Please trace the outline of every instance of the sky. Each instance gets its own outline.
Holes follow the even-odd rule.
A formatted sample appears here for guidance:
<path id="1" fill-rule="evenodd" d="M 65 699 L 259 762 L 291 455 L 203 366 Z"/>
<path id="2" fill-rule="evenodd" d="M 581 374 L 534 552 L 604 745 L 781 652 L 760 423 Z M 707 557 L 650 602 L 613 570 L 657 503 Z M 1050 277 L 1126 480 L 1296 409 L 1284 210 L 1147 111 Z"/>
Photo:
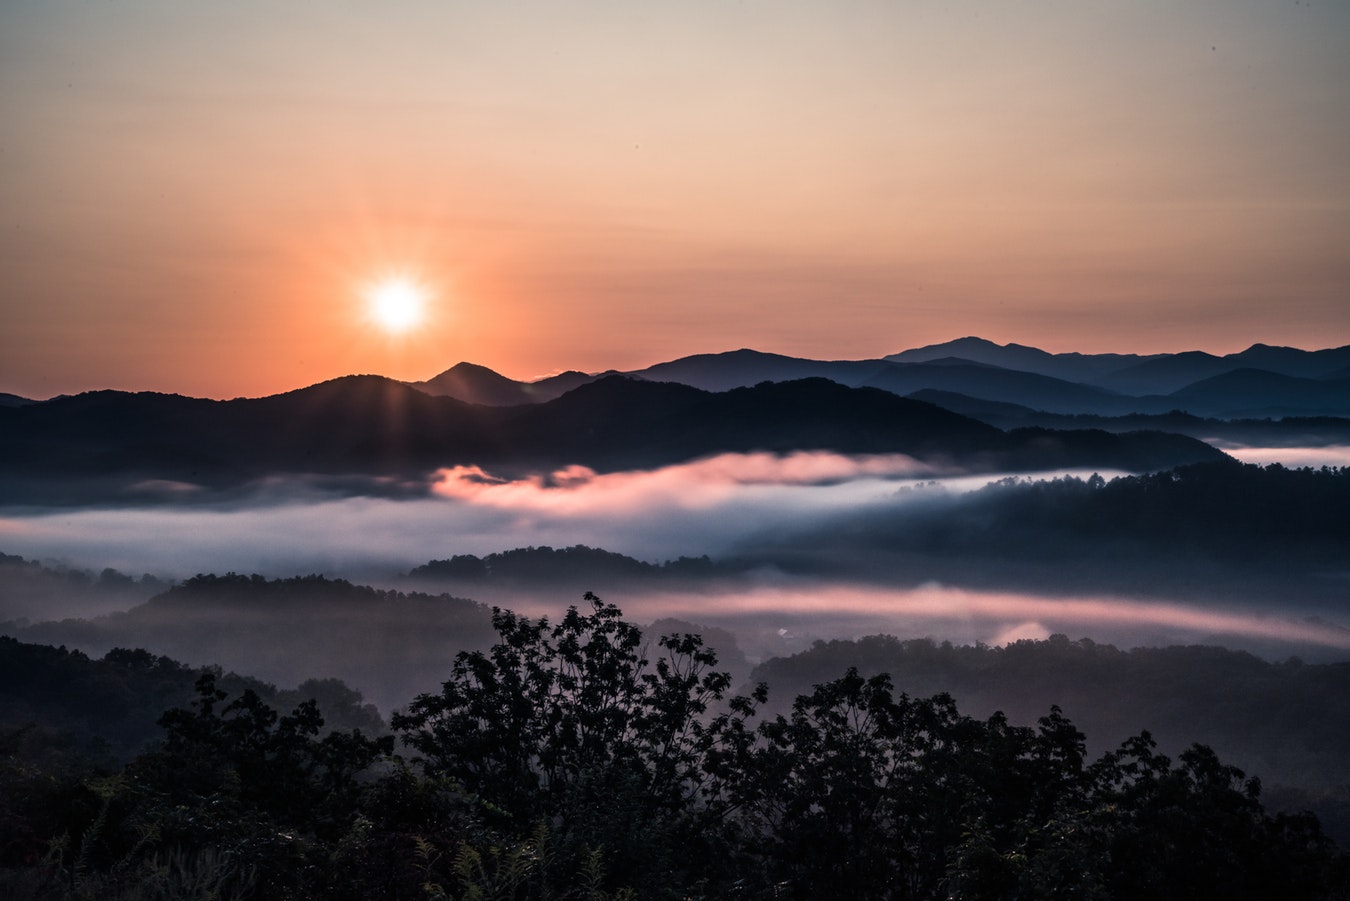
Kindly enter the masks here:
<path id="1" fill-rule="evenodd" d="M 464 359 L 524 380 L 566 370 L 632 369 L 689 354 L 746 347 L 821 359 L 866 359 L 966 335 L 1082 352 L 1236 351 L 1257 342 L 1315 348 L 1350 344 L 1350 5 L 1338 0 L 1076 0 L 1072 2 L 570 2 L 212 3 L 0 0 L 0 391 L 37 398 L 104 387 L 226 397 L 272 394 L 355 371 L 424 380 Z M 422 296 L 424 318 L 405 332 L 386 330 L 369 313 L 372 286 L 400 277 Z"/>

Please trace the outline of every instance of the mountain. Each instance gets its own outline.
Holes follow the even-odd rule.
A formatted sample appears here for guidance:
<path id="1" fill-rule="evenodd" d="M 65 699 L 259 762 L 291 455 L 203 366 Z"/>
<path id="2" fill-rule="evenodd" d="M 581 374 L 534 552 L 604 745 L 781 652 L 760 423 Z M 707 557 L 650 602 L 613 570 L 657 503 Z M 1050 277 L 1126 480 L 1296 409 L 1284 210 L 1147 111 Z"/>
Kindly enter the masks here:
<path id="1" fill-rule="evenodd" d="M 1224 358 L 1198 351 L 1189 351 L 1148 360 L 1111 373 L 1097 380 L 1097 384 L 1120 393 L 1133 395 L 1156 394 L 1170 394 L 1190 384 L 1231 370 L 1237 366 Z"/>
<path id="2" fill-rule="evenodd" d="M 141 647 L 196 665 L 215 664 L 273 682 L 294 684 L 306 679 L 337 677 L 362 690 L 386 711 L 442 680 L 455 650 L 485 647 L 491 642 L 490 610 L 473 601 L 448 595 L 382 590 L 316 575 L 274 580 L 228 573 L 224 575 L 198 575 L 123 612 L 85 619 L 3 625 L 7 633 L 21 640 L 73 646 L 96 655 L 118 648 Z"/>
<path id="3" fill-rule="evenodd" d="M 522 382 L 507 378 L 486 367 L 466 362 L 462 362 L 427 381 L 409 383 L 411 387 L 431 395 L 452 397 L 469 403 L 492 406 L 504 406 L 535 403 L 551 400 L 572 389 L 601 377 L 576 371 L 569 371 L 532 382 Z"/>
<path id="4" fill-rule="evenodd" d="M 1330 416 L 1350 416 L 1350 379 L 1308 379 L 1274 373 L 1263 370 L 1243 368 L 1231 371 L 1197 382 L 1168 396 L 1189 410 L 1225 417 L 1286 416 L 1292 414 Z"/>
<path id="5" fill-rule="evenodd" d="M 871 389 L 853 389 L 821 378 L 767 383 L 715 394 L 675 383 L 657 383 L 612 376 L 577 389 L 527 414 L 522 410 L 508 427 L 521 448 L 546 448 L 554 461 L 563 457 L 603 468 L 661 465 L 721 452 L 831 450 L 846 453 L 904 453 L 922 457 L 940 454 L 964 455 L 1003 446 L 1003 434 L 983 424 L 930 405 Z"/>
<path id="6" fill-rule="evenodd" d="M 377 376 L 349 376 L 267 398 L 215 401 L 152 393 L 95 392 L 14 408 L 0 408 L 0 496 L 10 503 L 162 502 L 178 499 L 208 499 L 278 475 L 306 477 L 318 488 L 399 496 L 424 492 L 428 474 L 448 465 L 480 465 L 500 471 L 544 470 L 578 463 L 602 471 L 661 466 L 724 452 L 824 450 L 846 453 L 902 453 L 920 458 L 962 463 L 980 469 L 1035 469 L 1071 465 L 1138 469 L 1175 465 L 1223 456 L 1202 443 L 1173 436 L 1110 436 L 1103 432 L 1008 433 L 941 408 L 874 388 L 850 388 L 822 378 L 770 383 L 715 394 L 684 385 L 607 376 L 542 404 L 489 407 L 426 394 L 404 384 Z"/>
<path id="7" fill-rule="evenodd" d="M 968 337 L 945 343 L 918 348 L 887 356 L 886 360 L 898 363 L 926 363 L 954 356 L 975 363 L 1038 374 L 1102 388 L 1119 394 L 1151 399 L 1132 410 L 1081 409 L 1073 412 L 1094 413 L 1156 412 L 1152 395 L 1176 395 L 1191 384 L 1241 369 L 1258 369 L 1285 376 L 1312 379 L 1344 378 L 1350 371 L 1350 346 L 1311 351 L 1256 343 L 1242 352 L 1219 356 L 1197 351 L 1155 355 L 1050 353 L 1037 348 L 1014 344 L 1002 345 L 980 338 Z M 934 389 L 960 391 L 990 400 L 1010 399 L 932 384 Z M 1289 407 L 1289 413 L 1307 412 L 1307 405 Z"/>
<path id="8" fill-rule="evenodd" d="M 1194 383 L 1242 369 L 1259 369 L 1278 375 L 1310 379 L 1322 379 L 1343 376 L 1350 365 L 1350 346 L 1313 351 L 1256 344 L 1241 352 L 1220 356 L 1194 351 L 1166 355 L 1117 370 L 1094 382 L 1115 391 L 1131 395 L 1173 394 Z"/>
<path id="9" fill-rule="evenodd" d="M 1350 358 L 1350 347 L 1313 351 L 1255 345 L 1242 353 L 1220 357 L 1199 351 L 1151 355 L 1051 353 L 1018 344 L 999 345 L 981 338 L 970 337 L 898 353 L 879 360 L 837 361 L 808 360 L 744 349 L 722 353 L 689 356 L 626 374 L 644 379 L 675 382 L 718 392 L 771 380 L 776 382 L 816 376 L 854 387 L 875 387 L 907 397 L 926 391 L 954 393 L 985 402 L 1017 405 L 1042 414 L 1110 417 L 1166 414 L 1176 408 L 1202 416 L 1226 415 L 1225 410 L 1248 411 L 1258 408 L 1236 402 L 1213 403 L 1204 390 L 1182 393 L 1192 384 L 1251 365 L 1243 361 L 1259 360 L 1280 366 L 1282 374 L 1317 373 L 1322 380 L 1340 376 L 1343 361 Z M 1337 402 L 1307 403 L 1307 393 L 1289 392 L 1287 404 L 1268 392 L 1270 402 L 1259 407 L 1265 416 L 1340 415 Z"/>
<path id="10" fill-rule="evenodd" d="M 469 403 L 492 405 L 508 405 L 536 402 L 527 389 L 526 385 L 501 375 L 486 367 L 466 362 L 462 362 L 427 381 L 411 383 L 411 387 L 435 396 L 451 396 Z"/>
<path id="11" fill-rule="evenodd" d="M 1155 398 L 1143 399 L 1122 395 L 1095 385 L 1045 375 L 1022 368 L 1007 368 L 996 363 L 955 356 L 931 356 L 923 362 L 899 363 L 880 360 L 840 361 L 813 361 L 744 349 L 725 353 L 691 356 L 628 373 L 647 380 L 673 382 L 719 392 L 755 384 L 818 377 L 853 387 L 873 387 L 906 397 L 921 389 L 956 392 L 990 401 L 1013 403 L 1048 412 L 1112 415 L 1140 412 L 1164 412 L 1168 402 Z M 970 350 L 973 345 L 954 342 L 959 350 Z M 1051 356 L 1031 348 L 1021 349 L 1047 357 Z M 998 347 L 978 339 L 968 340 Z"/>
<path id="12" fill-rule="evenodd" d="M 448 452 L 471 457 L 488 441 L 473 412 L 481 409 L 450 398 L 434 398 L 382 376 L 349 376 L 271 397 L 220 401 L 153 393 L 92 392 L 14 408 L 0 408 L 0 496 L 14 503 L 35 496 L 49 503 L 83 502 L 91 497 L 126 502 L 162 501 L 232 488 L 273 473 L 360 474 L 405 472 Z"/>
<path id="13" fill-rule="evenodd" d="M 1047 414 L 1030 407 L 1014 403 L 987 400 L 958 392 L 925 387 L 906 395 L 912 399 L 924 401 L 1001 428 L 1011 428 L 1043 424 L 1038 421 L 1041 417 L 1059 419 L 1065 418 L 1056 414 Z"/>
<path id="14" fill-rule="evenodd" d="M 751 386 L 767 381 L 788 381 L 807 378 L 826 378 L 844 385 L 857 386 L 885 367 L 884 362 L 873 360 L 851 361 L 816 361 L 745 349 L 721 353 L 694 355 L 627 373 L 631 376 L 652 381 L 676 382 L 716 392 Z"/>
<path id="15" fill-rule="evenodd" d="M 1203 416 L 1223 415 L 1222 409 L 1252 410 L 1241 403 L 1212 405 L 1202 392 L 1182 394 L 1189 385 L 1241 369 L 1259 368 L 1279 375 L 1327 380 L 1345 378 L 1350 372 L 1350 346 L 1313 351 L 1256 344 L 1240 353 L 1220 357 L 1199 351 L 1152 355 L 1052 353 L 1033 347 L 1015 344 L 1000 345 L 982 338 L 969 337 L 868 360 L 810 360 L 746 349 L 684 357 L 622 374 L 647 381 L 676 383 L 715 392 L 773 382 L 821 377 L 849 387 L 871 386 L 907 397 L 923 390 L 955 393 L 983 401 L 1021 405 L 1044 414 L 1104 416 L 1159 415 L 1178 408 Z M 587 374 L 574 370 L 533 382 L 517 382 L 475 364 L 461 363 L 432 379 L 411 386 L 433 395 L 453 397 L 470 403 L 499 406 L 547 402 L 579 386 L 615 373 Z M 1261 407 L 1266 416 L 1304 416 L 1341 410 L 1337 402 L 1309 405 L 1304 398 L 1285 405 L 1274 401 Z"/>
<path id="16" fill-rule="evenodd" d="M 0 392 L 0 406 L 8 407 L 17 406 L 21 406 L 33 403 L 36 401 L 17 395 Z"/>
<path id="17" fill-rule="evenodd" d="M 111 650 L 100 660 L 77 650 L 22 642 L 3 635 L 0 646 L 0 732 L 13 737 L 6 748 L 7 764 L 15 768 L 70 763 L 69 758 L 94 760 L 103 765 L 125 762 L 162 740 L 164 733 L 158 722 L 166 711 L 189 706 L 198 696 L 193 686 L 204 672 L 215 671 L 218 686 L 234 696 L 250 689 L 271 705 L 289 710 L 311 698 L 320 699 L 325 731 L 358 728 L 376 736 L 388 730 L 375 707 L 364 704 L 361 695 L 336 679 L 310 679 L 292 690 L 283 690 L 255 678 L 220 672 L 218 667 L 193 668 L 170 658 L 124 647 Z"/>
<path id="18" fill-rule="evenodd" d="M 568 459 L 603 469 L 661 465 L 721 452 L 828 450 L 844 453 L 904 453 L 920 459 L 941 459 L 989 469 L 1029 470 L 1083 465 L 1136 470 L 1221 458 L 1222 454 L 1192 439 L 1153 433 L 1119 436 L 1091 431 L 1018 430 L 1009 434 L 943 409 L 872 388 L 849 388 L 822 378 L 765 384 L 716 394 L 673 383 L 650 383 L 620 378 L 607 378 L 583 387 L 539 408 L 519 408 L 510 432 L 521 447 L 548 447 L 554 461 Z"/>
<path id="19" fill-rule="evenodd" d="M 1291 376 L 1316 379 L 1336 377 L 1350 366 L 1350 346 L 1309 351 L 1288 347 L 1267 345 L 1258 343 L 1239 353 L 1228 355 L 1224 359 L 1232 361 L 1240 368 L 1255 368 Z"/>
<path id="20" fill-rule="evenodd" d="M 603 586 L 605 593 L 619 591 L 627 595 L 642 587 L 649 589 L 654 585 L 694 585 L 705 591 L 712 580 L 745 576 L 750 566 L 732 562 L 713 561 L 708 557 L 683 557 L 657 564 L 598 548 L 576 545 L 557 549 L 547 546 L 520 548 L 485 555 L 459 554 L 446 559 L 437 559 L 415 567 L 399 580 L 399 585 L 425 590 L 464 592 L 484 601 L 484 591 L 495 588 L 514 593 L 522 588 L 543 589 L 558 597 L 579 596 L 597 586 Z"/>
<path id="21" fill-rule="evenodd" d="M 923 363 L 947 357 L 953 357 L 1006 369 L 1035 373 L 1064 380 L 1088 382 L 1109 373 L 1161 355 L 1148 356 L 1113 354 L 1088 354 L 1072 353 L 1052 354 L 1041 349 L 1012 343 L 1003 346 L 979 337 L 966 337 L 940 344 L 921 347 L 886 356 L 885 360 L 898 363 Z"/>
<path id="22" fill-rule="evenodd" d="M 1225 441 L 1259 447 L 1306 447 L 1350 444 L 1350 418 L 1326 416 L 1286 416 L 1276 419 L 1223 419 L 1203 417 L 1176 410 L 1159 414 L 1131 414 L 1116 416 L 1047 413 L 1021 405 L 989 401 L 954 392 L 925 389 L 908 395 L 1003 429 L 1034 427 L 1053 429 L 1096 429 L 1117 433 L 1147 430 L 1191 436 L 1208 442 Z"/>
<path id="23" fill-rule="evenodd" d="M 614 369 L 600 373 L 592 374 L 574 370 L 569 370 L 558 374 L 542 378 L 533 382 L 526 383 L 528 392 L 539 402 L 556 398 L 573 389 L 610 375 L 618 374 Z"/>
<path id="24" fill-rule="evenodd" d="M 1134 412 L 1157 404 L 1136 398 L 1128 397 L 1097 387 L 1021 370 L 1009 370 L 987 364 L 948 361 L 921 363 L 896 363 L 888 366 L 864 384 L 906 396 L 922 390 L 955 392 L 988 401 L 1016 404 L 1038 410 L 1063 413 L 1121 413 Z"/>

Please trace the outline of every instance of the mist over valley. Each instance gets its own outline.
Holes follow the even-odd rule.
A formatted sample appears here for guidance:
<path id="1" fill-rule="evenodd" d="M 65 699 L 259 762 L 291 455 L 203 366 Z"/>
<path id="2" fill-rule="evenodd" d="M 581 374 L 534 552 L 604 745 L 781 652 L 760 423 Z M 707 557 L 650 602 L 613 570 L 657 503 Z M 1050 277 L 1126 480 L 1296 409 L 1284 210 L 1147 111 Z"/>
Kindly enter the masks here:
<path id="1" fill-rule="evenodd" d="M 831 623 L 806 632 L 831 638 L 872 630 L 984 641 L 1062 631 L 1157 643 L 1242 634 L 1242 640 L 1295 640 L 1320 653 L 1343 646 L 1347 535 L 1342 510 L 1350 419 L 1313 415 L 1297 390 L 1280 398 L 1251 388 L 1285 379 L 1320 379 L 1334 411 L 1348 348 L 1312 352 L 1256 345 L 1241 354 L 1058 354 L 969 338 L 867 361 L 817 361 L 749 351 L 693 356 L 622 374 L 574 372 L 522 383 L 465 363 L 412 387 L 371 376 L 340 379 L 273 397 L 224 401 L 106 391 L 5 406 L 0 434 L 0 537 L 4 552 L 58 567 L 150 575 L 169 584 L 200 573 L 257 573 L 272 579 L 314 573 L 384 587 L 444 591 L 541 613 L 560 609 L 590 589 L 651 617 L 747 610 Z M 517 548 L 597 548 L 647 565 L 707 557 L 707 566 L 656 579 L 574 561 L 566 572 L 462 579 L 428 561 L 499 555 Z M 1280 415 L 1250 419 L 1255 400 L 1234 397 L 1226 419 L 1204 404 L 1146 413 L 1160 395 L 1121 392 L 1171 389 L 1171 403 L 1199 395 L 1186 389 L 1234 375 Z M 109 613 L 107 602 L 9 590 L 3 616 L 34 622 Z M 1115 417 L 1098 408 L 1049 413 L 1070 388 L 1131 412 Z M 870 386 L 902 372 L 927 380 L 911 400 Z M 944 590 L 996 601 L 949 603 L 962 613 L 947 616 L 931 598 Z M 1189 608 L 1235 613 L 1232 622 L 1177 616 Z M 947 391 L 957 374 L 976 395 Z M 1043 409 L 1009 405 L 1009 391 Z"/>

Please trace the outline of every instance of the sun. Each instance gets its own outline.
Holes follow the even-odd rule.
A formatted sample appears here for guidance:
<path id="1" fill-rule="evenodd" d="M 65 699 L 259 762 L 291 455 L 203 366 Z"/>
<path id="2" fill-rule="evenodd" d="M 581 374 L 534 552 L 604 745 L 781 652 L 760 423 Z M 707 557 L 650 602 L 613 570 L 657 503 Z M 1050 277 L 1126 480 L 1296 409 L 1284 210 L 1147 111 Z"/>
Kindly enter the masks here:
<path id="1" fill-rule="evenodd" d="M 426 291 L 410 279 L 400 277 L 388 279 L 374 284 L 368 292 L 369 312 L 371 319 L 388 333 L 404 333 L 422 324 L 425 318 Z"/>

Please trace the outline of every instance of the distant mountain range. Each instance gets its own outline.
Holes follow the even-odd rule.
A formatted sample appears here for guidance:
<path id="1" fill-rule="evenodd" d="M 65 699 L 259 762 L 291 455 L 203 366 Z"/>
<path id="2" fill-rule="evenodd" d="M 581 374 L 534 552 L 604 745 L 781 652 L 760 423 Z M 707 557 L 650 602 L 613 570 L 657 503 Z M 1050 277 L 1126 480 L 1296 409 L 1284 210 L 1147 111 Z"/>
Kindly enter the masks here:
<path id="1" fill-rule="evenodd" d="M 1241 352 L 1220 357 L 1201 352 L 1153 355 L 1054 353 L 1016 344 L 1000 345 L 981 338 L 968 337 L 866 361 L 816 361 L 744 349 L 722 353 L 690 356 L 621 374 L 648 381 L 673 382 L 716 392 L 759 384 L 821 377 L 849 387 L 874 387 L 903 396 L 937 391 L 974 400 L 1018 405 L 1044 414 L 1108 416 L 1155 415 L 1176 411 L 1220 419 L 1302 416 L 1350 416 L 1350 347 L 1311 351 L 1257 344 Z M 551 400 L 584 383 L 615 373 L 589 375 L 574 371 L 532 382 L 516 382 L 484 367 L 463 362 L 432 379 L 412 384 L 423 392 L 486 405 L 519 405 Z"/>
<path id="2" fill-rule="evenodd" d="M 86 503 L 92 499 L 156 501 L 199 498 L 278 475 L 320 476 L 331 488 L 344 479 L 366 480 L 349 487 L 365 492 L 422 493 L 428 475 L 443 466 L 478 465 L 499 473 L 539 471 L 577 463 L 602 471 L 662 466 L 725 452 L 824 450 L 850 454 L 902 454 L 979 471 L 1026 471 L 1063 467 L 1150 470 L 1223 457 L 1220 452 L 1192 438 L 1153 432 L 1113 435 L 1102 431 L 1025 429 L 1005 431 L 934 405 L 870 387 L 848 387 L 820 377 L 770 383 L 716 393 L 684 385 L 612 375 L 590 382 L 540 404 L 487 406 L 429 394 L 393 380 L 370 375 L 345 377 L 272 397 L 218 401 L 162 394 L 100 391 L 0 409 L 0 503 Z"/>
<path id="3" fill-rule="evenodd" d="M 580 385 L 587 384 L 611 373 L 593 375 L 575 371 L 570 371 L 532 382 L 520 382 L 505 377 L 486 367 L 471 363 L 462 362 L 428 381 L 411 383 L 412 387 L 434 396 L 449 396 L 471 403 L 494 406 L 503 406 L 538 403 L 554 399 Z"/>
<path id="4" fill-rule="evenodd" d="M 208 498 L 277 474 L 321 479 L 327 488 L 399 494 L 425 492 L 428 474 L 444 466 L 475 465 L 506 474 L 579 464 L 603 471 L 666 465 L 724 452 L 826 450 L 851 454 L 899 453 L 979 471 L 1024 471 L 1070 466 L 1142 471 L 1213 459 L 1220 453 L 1195 438 L 1341 444 L 1350 438 L 1350 346 L 1313 352 L 1260 345 L 1222 357 L 1196 352 L 1170 355 L 1052 354 L 1030 347 L 965 338 L 868 361 L 818 361 L 746 350 L 686 357 L 627 373 L 569 372 L 532 382 L 517 382 L 480 365 L 462 363 L 425 382 L 406 384 L 378 376 L 348 376 L 271 397 L 218 401 L 163 394 L 98 391 L 40 401 L 0 396 L 0 504 Z"/>

